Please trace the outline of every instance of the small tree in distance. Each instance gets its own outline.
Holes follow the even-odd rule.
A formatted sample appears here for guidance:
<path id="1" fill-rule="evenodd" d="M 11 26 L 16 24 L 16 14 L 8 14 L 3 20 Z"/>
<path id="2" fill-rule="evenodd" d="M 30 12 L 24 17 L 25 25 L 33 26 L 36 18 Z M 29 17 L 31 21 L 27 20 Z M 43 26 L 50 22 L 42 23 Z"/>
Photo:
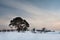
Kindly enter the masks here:
<path id="1" fill-rule="evenodd" d="M 11 25 L 16 28 L 17 28 L 18 33 L 20 31 L 24 31 L 28 30 L 29 24 L 28 22 L 20 17 L 16 17 L 15 19 L 14 17 L 12 21 L 11 19 L 9 26 L 11 26 Z"/>

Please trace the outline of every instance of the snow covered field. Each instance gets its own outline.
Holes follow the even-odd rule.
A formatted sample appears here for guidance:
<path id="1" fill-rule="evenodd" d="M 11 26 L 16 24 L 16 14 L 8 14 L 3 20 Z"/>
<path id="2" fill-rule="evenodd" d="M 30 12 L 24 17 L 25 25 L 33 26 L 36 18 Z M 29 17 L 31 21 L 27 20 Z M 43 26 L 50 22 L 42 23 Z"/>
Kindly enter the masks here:
<path id="1" fill-rule="evenodd" d="M 55 32 L 43 33 L 34 33 L 27 31 L 29 32 L 23 32 L 25 33 L 21 32 L 0 32 L 0 40 L 60 40 L 60 33 L 59 32 Z"/>

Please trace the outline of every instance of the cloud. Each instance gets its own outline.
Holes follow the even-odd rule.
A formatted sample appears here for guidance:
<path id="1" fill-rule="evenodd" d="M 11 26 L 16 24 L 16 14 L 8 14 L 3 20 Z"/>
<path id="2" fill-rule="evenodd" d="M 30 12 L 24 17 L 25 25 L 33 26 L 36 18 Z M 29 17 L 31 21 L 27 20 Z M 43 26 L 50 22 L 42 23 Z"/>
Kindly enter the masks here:
<path id="1" fill-rule="evenodd" d="M 58 25 L 60 25 L 60 21 L 59 21 L 60 19 L 59 16 L 58 16 L 59 14 L 56 13 L 55 12 L 52 12 L 42 8 L 38 8 L 38 7 L 30 3 L 29 3 L 28 2 L 26 3 L 26 2 L 23 3 L 22 1 L 19 1 L 19 2 L 14 0 L 5 0 L 3 1 L 3 0 L 0 1 L 0 7 L 1 9 L 0 10 L 1 10 L 2 18 L 1 15 L 0 16 L 1 19 L 0 19 L 0 24 L 8 25 L 10 20 L 13 19 L 14 17 L 19 16 L 27 20 L 28 21 L 32 29 L 32 27 L 41 28 L 43 27 L 54 29 L 54 26 L 55 28 L 57 27 L 58 28 L 60 27 Z M 56 27 L 55 27 L 56 24 Z M 2 13 L 3 13 L 3 14 Z M 58 27 L 57 26 L 58 26 Z"/>

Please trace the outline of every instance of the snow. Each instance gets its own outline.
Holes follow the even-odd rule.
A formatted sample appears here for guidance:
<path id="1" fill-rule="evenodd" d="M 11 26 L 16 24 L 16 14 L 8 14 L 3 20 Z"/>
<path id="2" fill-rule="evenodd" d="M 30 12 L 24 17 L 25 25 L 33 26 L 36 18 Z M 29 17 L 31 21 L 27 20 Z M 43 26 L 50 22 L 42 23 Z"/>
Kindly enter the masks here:
<path id="1" fill-rule="evenodd" d="M 34 33 L 27 31 L 25 32 L 0 32 L 0 40 L 60 40 L 60 33 L 58 32 L 54 32 L 42 33 Z"/>

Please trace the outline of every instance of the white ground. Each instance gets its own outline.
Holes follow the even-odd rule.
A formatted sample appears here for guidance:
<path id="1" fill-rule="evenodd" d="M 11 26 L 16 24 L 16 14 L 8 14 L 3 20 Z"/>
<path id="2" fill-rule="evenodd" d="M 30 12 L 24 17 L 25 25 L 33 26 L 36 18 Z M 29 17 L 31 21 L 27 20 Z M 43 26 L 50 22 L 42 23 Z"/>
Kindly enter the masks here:
<path id="1" fill-rule="evenodd" d="M 24 32 L 0 32 L 0 40 L 60 40 L 60 36 L 59 32 L 55 32 L 45 33 L 38 33 L 26 32 L 22 33 Z"/>

